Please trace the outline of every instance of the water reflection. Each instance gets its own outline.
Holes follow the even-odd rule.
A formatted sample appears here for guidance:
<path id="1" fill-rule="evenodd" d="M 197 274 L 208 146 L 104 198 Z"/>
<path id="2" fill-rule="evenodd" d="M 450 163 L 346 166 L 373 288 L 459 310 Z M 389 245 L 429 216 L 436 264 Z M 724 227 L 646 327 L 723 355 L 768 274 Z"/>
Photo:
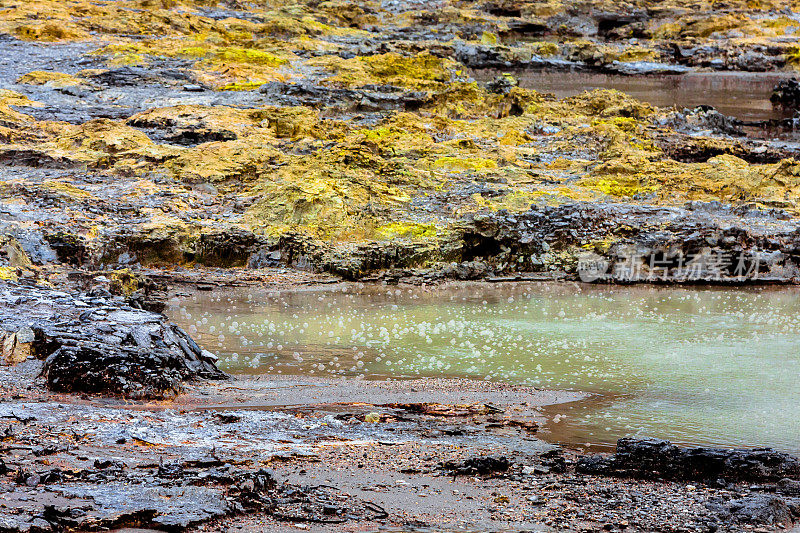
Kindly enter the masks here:
<path id="1" fill-rule="evenodd" d="M 512 72 L 522 87 L 533 89 L 540 92 L 552 93 L 561 98 L 575 95 L 587 90 L 600 89 L 617 89 L 638 99 L 659 107 L 693 108 L 699 105 L 711 105 L 721 113 L 747 121 L 758 121 L 791 117 L 791 112 L 772 105 L 769 99 L 773 89 L 779 80 L 791 77 L 784 73 L 700 72 L 681 75 L 655 76 L 632 76 L 579 72 L 551 72 L 529 70 Z M 498 71 L 484 70 L 473 73 L 478 81 L 487 81 L 497 75 Z"/>

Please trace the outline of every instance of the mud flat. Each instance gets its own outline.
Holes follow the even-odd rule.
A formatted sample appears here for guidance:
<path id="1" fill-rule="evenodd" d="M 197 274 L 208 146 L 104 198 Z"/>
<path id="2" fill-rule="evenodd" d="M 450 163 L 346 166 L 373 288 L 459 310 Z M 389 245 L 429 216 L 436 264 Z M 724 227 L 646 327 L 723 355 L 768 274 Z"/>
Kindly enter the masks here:
<path id="1" fill-rule="evenodd" d="M 750 527 L 773 530 L 780 524 L 789 525 L 794 517 L 797 465 L 793 458 L 775 453 L 741 451 L 732 462 L 725 451 L 690 450 L 691 468 L 673 461 L 674 452 L 664 445 L 637 448 L 639 456 L 618 461 L 592 457 L 536 439 L 536 427 L 545 421 L 539 409 L 549 403 L 576 400 L 576 394 L 453 380 L 361 382 L 271 376 L 260 379 L 238 378 L 226 383 L 193 385 L 186 394 L 169 403 L 134 403 L 91 397 L 58 396 L 39 390 L 19 390 L 4 383 L 4 392 L 17 399 L 2 404 L 5 432 L 3 460 L 7 474 L 3 495 L 3 527 L 8 531 L 57 531 L 63 528 L 142 527 L 160 530 L 294 530 L 308 526 L 318 531 L 396 531 L 567 530 L 703 530 L 738 531 Z M 636 474 L 613 470 L 616 464 L 639 469 Z"/>

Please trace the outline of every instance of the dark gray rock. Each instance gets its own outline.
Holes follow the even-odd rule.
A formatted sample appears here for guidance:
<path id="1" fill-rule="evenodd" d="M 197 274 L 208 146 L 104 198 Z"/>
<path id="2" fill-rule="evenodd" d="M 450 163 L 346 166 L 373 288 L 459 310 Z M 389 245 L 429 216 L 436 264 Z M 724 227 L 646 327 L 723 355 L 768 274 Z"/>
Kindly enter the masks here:
<path id="1" fill-rule="evenodd" d="M 768 525 L 772 526 L 789 524 L 792 519 L 792 514 L 788 505 L 783 499 L 774 495 L 764 494 L 755 494 L 726 502 L 712 501 L 706 504 L 709 509 L 719 514 L 721 518 L 727 522 L 732 522 L 756 525 Z"/>
<path id="2" fill-rule="evenodd" d="M 791 79 L 781 81 L 776 85 L 770 98 L 770 99 L 773 104 L 780 105 L 787 108 L 800 109 L 800 82 L 795 78 L 789 78 Z"/>
<path id="3" fill-rule="evenodd" d="M 685 110 L 684 114 L 687 125 L 695 130 L 705 131 L 706 130 L 715 134 L 724 135 L 743 136 L 744 134 L 739 125 L 738 121 L 720 113 L 710 106 L 706 105 L 702 105 L 690 110 Z"/>
<path id="4" fill-rule="evenodd" d="M 780 61 L 781 57 L 771 56 L 764 53 L 752 50 L 749 50 L 737 56 L 733 62 L 735 66 L 744 71 L 755 72 L 762 72 L 774 69 Z"/>
<path id="5" fill-rule="evenodd" d="M 106 70 L 92 75 L 88 78 L 93 82 L 108 86 L 117 87 L 138 86 L 145 82 L 156 83 L 162 83 L 166 85 L 178 84 L 183 85 L 187 82 L 195 82 L 195 77 L 188 69 L 174 68 L 165 68 L 157 69 L 132 66 L 124 66 L 118 68 Z"/>
<path id="6" fill-rule="evenodd" d="M 216 357 L 198 346 L 188 334 L 159 314 L 128 306 L 119 299 L 96 297 L 81 297 L 40 287 L 23 287 L 9 282 L 0 285 L 0 323 L 5 331 L 18 331 L 30 328 L 32 340 L 32 355 L 44 361 L 42 375 L 51 390 L 62 392 L 78 392 L 108 394 L 137 399 L 161 398 L 173 396 L 183 391 L 183 382 L 194 379 L 223 379 L 228 377 L 216 367 Z"/>
<path id="7" fill-rule="evenodd" d="M 296 83 L 270 82 L 260 87 L 260 92 L 265 95 L 272 101 L 279 102 L 285 105 L 304 105 L 316 108 L 328 108 L 332 107 L 345 110 L 364 111 L 412 110 L 420 107 L 429 97 L 428 93 L 417 91 L 408 91 L 398 87 L 388 86 L 366 86 L 356 89 L 343 89 L 329 88 L 306 82 Z"/>
<path id="8" fill-rule="evenodd" d="M 54 262 L 58 259 L 56 253 L 46 240 L 40 231 L 28 228 L 17 224 L 0 222 L 0 235 L 2 235 L 16 239 L 22 249 L 28 256 L 34 264 L 41 265 Z"/>
<path id="9" fill-rule="evenodd" d="M 511 75 L 501 75 L 496 77 L 491 81 L 486 83 L 486 88 L 491 92 L 504 95 L 509 93 L 511 89 L 518 86 L 519 82 Z"/>
<path id="10" fill-rule="evenodd" d="M 627 438 L 618 440 L 616 455 L 608 456 L 595 455 L 581 458 L 576 466 L 578 473 L 650 479 L 691 480 L 716 480 L 721 478 L 730 481 L 777 481 L 785 478 L 800 479 L 800 462 L 796 457 L 767 448 L 750 450 L 707 448 L 702 447 L 688 448 L 680 447 L 664 440 L 654 439 L 641 440 Z"/>
<path id="11" fill-rule="evenodd" d="M 468 458 L 461 462 L 447 462 L 441 465 L 441 469 L 450 472 L 454 475 L 470 475 L 489 476 L 502 474 L 509 470 L 511 463 L 505 456 L 498 457 L 486 456 Z"/>
<path id="12" fill-rule="evenodd" d="M 782 494 L 796 496 L 800 496 L 800 480 L 796 480 L 785 478 L 778 481 L 776 488 L 777 492 Z"/>
<path id="13" fill-rule="evenodd" d="M 102 484 L 76 484 L 68 486 L 52 486 L 51 490 L 64 496 L 92 501 L 93 505 L 87 510 L 81 513 L 74 513 L 75 509 L 62 509 L 52 508 L 46 511 L 46 516 L 59 525 L 87 530 L 101 529 L 139 522 L 151 527 L 163 528 L 168 531 L 181 531 L 191 526 L 228 513 L 228 508 L 222 489 L 194 486 L 168 487 L 152 487 L 113 482 Z"/>
<path id="14" fill-rule="evenodd" d="M 624 204 L 578 203 L 555 206 L 533 206 L 529 211 L 512 214 L 505 211 L 476 215 L 463 231 L 460 253 L 462 261 L 484 260 L 498 273 L 560 270 L 586 281 L 623 282 L 711 282 L 794 281 L 800 271 L 794 259 L 800 247 L 800 227 L 778 210 L 736 208 L 716 202 L 702 203 L 696 202 L 680 208 Z M 586 254 L 585 245 L 602 241 L 613 243 L 607 247 Z M 598 266 L 590 279 L 584 276 L 585 264 L 591 260 Z"/>

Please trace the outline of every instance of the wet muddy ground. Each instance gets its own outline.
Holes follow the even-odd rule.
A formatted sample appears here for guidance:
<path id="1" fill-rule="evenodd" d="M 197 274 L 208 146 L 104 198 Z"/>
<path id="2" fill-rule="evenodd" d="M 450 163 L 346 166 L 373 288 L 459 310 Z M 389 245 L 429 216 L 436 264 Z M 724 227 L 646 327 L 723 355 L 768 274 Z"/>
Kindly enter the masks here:
<path id="1" fill-rule="evenodd" d="M 75 524 L 79 527 L 138 526 L 171 531 L 188 526 L 198 531 L 290 531 L 309 528 L 313 531 L 594 531 L 600 529 L 642 531 L 739 531 L 743 526 L 723 513 L 726 502 L 759 494 L 752 484 L 707 485 L 703 483 L 627 481 L 573 473 L 580 455 L 536 439 L 537 426 L 545 421 L 540 407 L 577 398 L 574 394 L 451 380 L 360 382 L 268 377 L 263 379 L 239 378 L 228 384 L 194 386 L 175 402 L 142 404 L 35 393 L 4 385 L 4 393 L 19 398 L 3 405 L 0 414 L 4 428 L 3 459 L 8 478 L 1 495 L 5 530 L 27 530 L 25 524 Z M 280 503 L 240 514 L 231 510 L 248 501 L 243 495 L 261 468 L 269 469 L 284 491 L 293 486 L 297 494 L 277 498 Z M 462 473 L 450 469 L 472 458 L 506 458 L 500 464 L 477 462 Z M 785 519 L 778 511 L 742 521 Z"/>

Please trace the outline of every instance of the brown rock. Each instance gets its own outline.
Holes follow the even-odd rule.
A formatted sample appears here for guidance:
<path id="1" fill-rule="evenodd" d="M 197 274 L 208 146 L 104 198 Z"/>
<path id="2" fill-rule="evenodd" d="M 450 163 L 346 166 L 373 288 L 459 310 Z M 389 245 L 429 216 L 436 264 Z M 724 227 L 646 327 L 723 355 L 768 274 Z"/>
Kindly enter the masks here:
<path id="1" fill-rule="evenodd" d="M 10 362 L 13 358 L 14 350 L 16 342 L 16 336 L 14 333 L 6 332 L 3 337 L 2 348 L 2 362 L 7 365 L 14 364 Z"/>
<path id="2" fill-rule="evenodd" d="M 5 365 L 15 365 L 28 359 L 33 353 L 34 332 L 29 328 L 25 327 L 14 333 L 6 332 L 2 344 L 2 360 Z"/>

